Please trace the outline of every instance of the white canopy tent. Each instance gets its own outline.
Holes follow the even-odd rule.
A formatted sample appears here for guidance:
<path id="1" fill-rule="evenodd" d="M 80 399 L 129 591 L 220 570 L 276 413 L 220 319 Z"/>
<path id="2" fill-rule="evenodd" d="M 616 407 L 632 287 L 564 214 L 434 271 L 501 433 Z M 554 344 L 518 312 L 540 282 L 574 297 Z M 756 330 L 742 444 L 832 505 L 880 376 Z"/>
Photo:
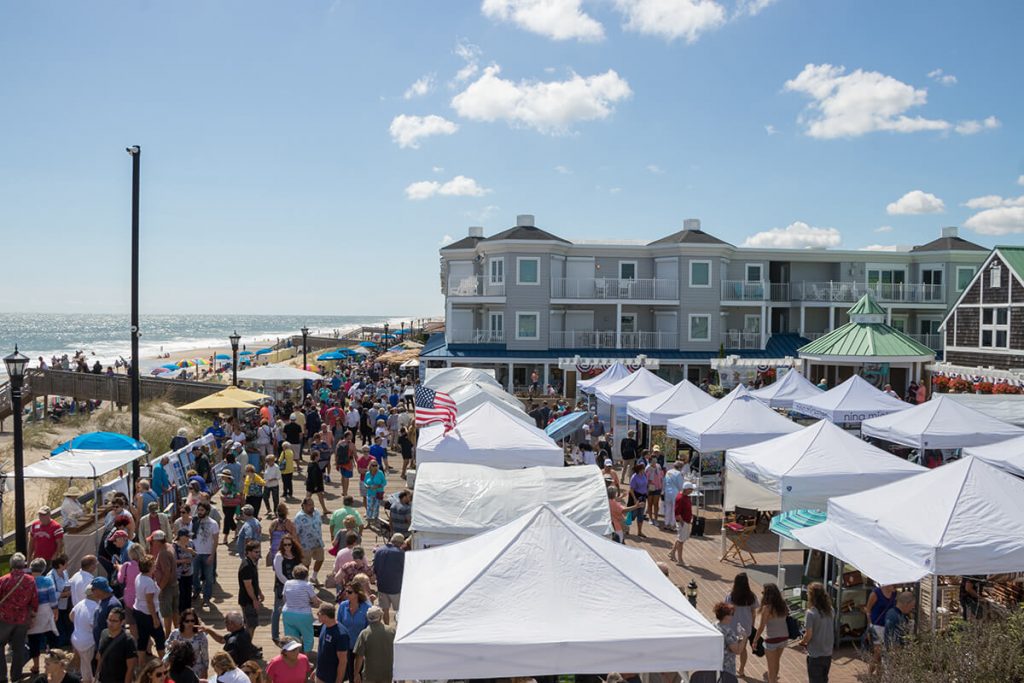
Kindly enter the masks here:
<path id="1" fill-rule="evenodd" d="M 944 394 L 942 395 L 966 406 L 1007 423 L 1019 426 L 1024 426 L 1024 395 L 1002 394 Z"/>
<path id="2" fill-rule="evenodd" d="M 827 421 L 822 420 L 799 431 L 753 445 L 729 450 L 726 455 L 725 510 L 732 510 L 737 505 L 764 510 L 826 509 L 829 498 L 855 493 L 927 472 L 926 468 L 909 462 L 875 447 Z"/>
<path id="3" fill-rule="evenodd" d="M 858 423 L 868 419 L 907 409 L 910 405 L 879 390 L 858 375 L 854 375 L 832 389 L 817 396 L 794 402 L 792 409 L 796 412 L 817 419 L 826 419 L 835 423 Z"/>
<path id="4" fill-rule="evenodd" d="M 775 412 L 750 395 L 745 386 L 741 384 L 726 396 L 706 408 L 691 414 L 669 420 L 667 424 L 667 435 L 685 442 L 699 452 L 714 452 L 753 444 L 801 430 L 800 426 Z"/>
<path id="5" fill-rule="evenodd" d="M 448 392 L 450 397 L 455 401 L 459 415 L 463 414 L 483 403 L 492 403 L 512 415 L 533 425 L 535 421 L 524 412 L 523 403 L 507 392 L 488 383 L 472 382 L 457 387 Z"/>
<path id="6" fill-rule="evenodd" d="M 289 381 L 293 382 L 305 380 L 319 380 L 324 378 L 317 373 L 286 365 L 267 365 L 252 368 L 238 372 L 238 379 L 265 382 L 272 381 Z"/>
<path id="7" fill-rule="evenodd" d="M 722 636 L 659 570 L 647 551 L 629 548 L 586 531 L 546 504 L 501 527 L 456 544 L 409 553 L 405 561 L 401 613 L 394 645 L 394 676 L 396 680 L 495 678 L 571 673 L 605 674 L 610 671 L 665 671 L 720 670 L 722 662 Z M 631 628 L 608 613 L 611 604 L 627 604 L 645 619 L 643 628 Z"/>
<path id="8" fill-rule="evenodd" d="M 1019 477 L 1024 477 L 1024 437 L 1018 437 L 982 446 L 977 446 L 966 448 L 961 452 L 964 457 L 974 457 L 1006 471 Z"/>
<path id="9" fill-rule="evenodd" d="M 794 402 L 811 398 L 823 393 L 823 390 L 811 382 L 795 369 L 790 369 L 777 381 L 770 385 L 750 392 L 750 394 L 772 408 L 785 409 L 791 408 Z"/>
<path id="10" fill-rule="evenodd" d="M 458 367 L 458 368 L 431 369 L 422 385 L 428 388 L 448 393 L 456 387 L 471 383 L 488 384 L 498 389 L 503 389 L 502 385 L 495 379 L 493 373 L 478 369 Z"/>
<path id="11" fill-rule="evenodd" d="M 620 362 L 615 362 L 607 368 L 599 375 L 591 379 L 578 382 L 577 386 L 580 392 L 587 394 L 594 394 L 598 388 L 614 382 L 626 377 L 631 374 L 628 368 Z"/>
<path id="12" fill-rule="evenodd" d="M 441 424 L 430 424 L 420 431 L 417 446 L 417 463 L 442 462 L 476 464 L 505 469 L 515 469 L 537 465 L 559 467 L 564 465 L 563 450 L 542 430 L 511 415 L 491 403 L 484 403 L 457 418 L 456 427 L 446 434 Z"/>
<path id="13" fill-rule="evenodd" d="M 60 453 L 43 459 L 24 468 L 22 475 L 25 478 L 64 479 L 78 478 L 87 479 L 97 479 L 109 473 L 125 467 L 140 458 L 145 456 L 147 452 L 136 450 L 112 451 L 100 451 L 74 450 Z"/>
<path id="14" fill-rule="evenodd" d="M 652 426 L 665 426 L 669 419 L 689 414 L 707 407 L 715 403 L 716 399 L 685 379 L 675 385 L 649 397 L 630 401 L 627 405 L 627 414 L 636 420 Z"/>
<path id="15" fill-rule="evenodd" d="M 1009 424 L 966 406 L 940 394 L 935 394 L 930 400 L 899 412 L 866 420 L 861 425 L 861 434 L 919 449 L 952 449 L 990 444 L 1013 437 L 1024 436 L 1024 428 Z"/>
<path id="16" fill-rule="evenodd" d="M 629 375 L 614 382 L 605 382 L 596 388 L 595 394 L 598 399 L 614 406 L 624 405 L 631 401 L 649 397 L 653 395 L 672 388 L 671 384 L 645 368 L 641 368 Z"/>
<path id="17" fill-rule="evenodd" d="M 609 535 L 612 530 L 605 482 L 601 471 L 595 467 L 531 467 L 512 471 L 472 464 L 431 462 L 419 466 L 415 483 L 416 500 L 411 523 L 414 547 L 418 549 L 459 541 L 499 527 L 512 521 L 544 504 L 550 505 L 575 524 L 598 535 Z"/>
<path id="18" fill-rule="evenodd" d="M 794 535 L 802 543 L 840 558 L 856 567 L 879 583 L 892 584 L 918 581 L 929 575 L 995 574 L 1024 571 L 1024 481 L 976 458 L 968 457 L 907 479 L 851 495 L 832 498 L 828 503 L 827 520 L 819 525 L 794 531 Z"/>

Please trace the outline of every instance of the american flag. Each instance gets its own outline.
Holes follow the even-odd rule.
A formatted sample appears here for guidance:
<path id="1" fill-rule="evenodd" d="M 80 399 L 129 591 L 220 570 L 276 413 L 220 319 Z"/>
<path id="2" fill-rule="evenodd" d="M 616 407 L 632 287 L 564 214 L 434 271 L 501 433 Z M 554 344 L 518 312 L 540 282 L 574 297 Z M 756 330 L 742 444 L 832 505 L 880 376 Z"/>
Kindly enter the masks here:
<path id="1" fill-rule="evenodd" d="M 456 402 L 446 393 L 440 392 L 421 386 L 415 386 L 415 422 L 418 427 L 437 422 L 443 422 L 445 433 L 454 428 L 456 423 L 457 411 Z"/>

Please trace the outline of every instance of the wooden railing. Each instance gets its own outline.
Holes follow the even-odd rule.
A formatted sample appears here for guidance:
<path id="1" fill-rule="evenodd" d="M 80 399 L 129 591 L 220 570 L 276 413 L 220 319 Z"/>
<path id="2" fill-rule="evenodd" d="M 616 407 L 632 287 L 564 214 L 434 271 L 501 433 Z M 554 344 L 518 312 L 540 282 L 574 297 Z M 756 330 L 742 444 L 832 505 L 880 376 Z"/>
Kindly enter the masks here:
<path id="1" fill-rule="evenodd" d="M 47 369 L 31 369 L 26 371 L 25 385 L 31 392 L 31 396 L 59 396 L 81 400 L 94 400 L 109 401 L 120 404 L 128 404 L 131 400 L 130 378 L 126 375 L 111 375 Z M 222 384 L 150 377 L 140 377 L 140 400 L 165 399 L 177 404 L 184 404 L 212 394 L 225 388 Z"/>

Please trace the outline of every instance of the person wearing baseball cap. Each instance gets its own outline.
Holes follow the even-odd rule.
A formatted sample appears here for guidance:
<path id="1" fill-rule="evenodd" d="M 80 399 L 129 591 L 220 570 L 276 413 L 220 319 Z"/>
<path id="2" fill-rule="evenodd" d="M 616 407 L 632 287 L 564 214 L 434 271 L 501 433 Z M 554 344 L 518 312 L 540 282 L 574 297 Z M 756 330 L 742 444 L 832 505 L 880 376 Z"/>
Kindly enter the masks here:
<path id="1" fill-rule="evenodd" d="M 674 560 L 678 565 L 683 566 L 682 552 L 684 543 L 690 536 L 693 519 L 693 511 L 689 493 L 697 488 L 694 483 L 686 481 L 677 495 L 674 505 L 674 513 L 677 526 L 676 539 L 670 552 L 670 559 Z"/>
<path id="2" fill-rule="evenodd" d="M 268 677 L 272 683 L 285 683 L 289 681 L 305 680 L 309 671 L 309 661 L 307 656 L 302 653 L 302 644 L 297 640 L 286 635 L 280 642 L 281 653 L 271 659 L 267 666 L 266 671 Z"/>
<path id="3" fill-rule="evenodd" d="M 93 618 L 93 637 L 95 642 L 94 646 L 98 646 L 102 632 L 107 624 L 107 617 L 112 609 L 116 607 L 123 607 L 122 602 L 113 595 L 112 587 L 106 577 L 95 577 L 88 586 L 91 591 L 90 599 L 97 603 L 96 611 Z"/>
<path id="4" fill-rule="evenodd" d="M 159 588 L 158 603 L 159 612 L 163 620 L 164 634 L 170 634 L 175 619 L 179 614 L 179 608 L 180 600 L 176 575 L 177 559 L 167 540 L 167 535 L 163 530 L 157 529 L 146 539 L 149 543 L 150 553 L 155 559 L 153 578 Z"/>

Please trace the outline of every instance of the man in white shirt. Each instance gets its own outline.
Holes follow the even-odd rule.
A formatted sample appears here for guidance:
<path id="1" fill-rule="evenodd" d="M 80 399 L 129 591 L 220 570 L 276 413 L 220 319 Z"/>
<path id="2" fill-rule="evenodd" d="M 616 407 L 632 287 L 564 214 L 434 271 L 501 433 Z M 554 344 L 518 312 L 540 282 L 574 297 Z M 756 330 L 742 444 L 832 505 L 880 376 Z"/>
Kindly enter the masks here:
<path id="1" fill-rule="evenodd" d="M 86 599 L 86 593 L 93 579 L 97 564 L 97 558 L 93 555 L 87 555 L 82 558 L 81 565 L 81 569 L 73 575 L 69 581 L 70 593 L 70 597 L 72 606 L 76 605 Z M 90 639 L 91 637 L 91 624 L 90 626 Z"/>
<path id="2" fill-rule="evenodd" d="M 193 537 L 193 543 L 196 554 L 193 559 L 193 591 L 194 597 L 198 597 L 201 590 L 204 604 L 209 607 L 215 580 L 215 563 L 217 544 L 221 527 L 209 517 L 210 507 L 208 503 L 202 502 L 197 506 L 196 515 L 198 521 L 194 523 L 196 531 Z"/>
<path id="3" fill-rule="evenodd" d="M 358 430 L 360 416 L 358 411 L 353 404 L 350 410 L 346 415 L 345 420 L 345 424 L 348 429 L 354 430 Z"/>
<path id="4" fill-rule="evenodd" d="M 97 602 L 92 599 L 92 591 L 87 582 L 86 587 L 87 591 L 83 596 L 82 600 L 75 605 L 70 613 L 73 629 L 71 636 L 71 645 L 79 656 L 81 679 L 83 683 L 93 683 L 94 679 L 92 668 L 94 658 L 95 644 L 93 629 L 94 616 L 99 606 Z M 92 561 L 94 565 L 96 560 L 93 556 Z"/>

